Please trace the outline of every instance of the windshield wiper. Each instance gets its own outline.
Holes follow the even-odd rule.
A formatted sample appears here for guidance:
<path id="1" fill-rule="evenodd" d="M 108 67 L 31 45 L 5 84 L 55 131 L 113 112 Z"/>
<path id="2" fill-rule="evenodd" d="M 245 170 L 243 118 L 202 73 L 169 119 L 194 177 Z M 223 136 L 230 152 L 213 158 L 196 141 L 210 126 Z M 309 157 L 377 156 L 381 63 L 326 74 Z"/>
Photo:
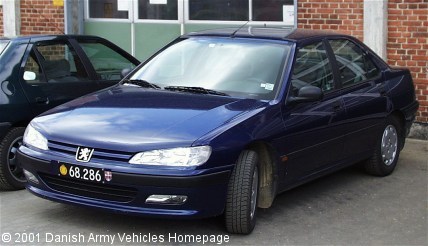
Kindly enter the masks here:
<path id="1" fill-rule="evenodd" d="M 122 84 L 127 83 L 127 84 L 131 84 L 146 88 L 160 89 L 162 88 L 157 85 L 144 80 L 136 79 L 125 79 Z"/>
<path id="2" fill-rule="evenodd" d="M 206 89 L 202 87 L 196 87 L 178 86 L 168 86 L 163 88 L 166 90 L 177 91 L 183 92 L 187 92 L 201 94 L 207 94 L 225 96 L 229 96 L 228 94 L 221 92 L 209 89 Z"/>

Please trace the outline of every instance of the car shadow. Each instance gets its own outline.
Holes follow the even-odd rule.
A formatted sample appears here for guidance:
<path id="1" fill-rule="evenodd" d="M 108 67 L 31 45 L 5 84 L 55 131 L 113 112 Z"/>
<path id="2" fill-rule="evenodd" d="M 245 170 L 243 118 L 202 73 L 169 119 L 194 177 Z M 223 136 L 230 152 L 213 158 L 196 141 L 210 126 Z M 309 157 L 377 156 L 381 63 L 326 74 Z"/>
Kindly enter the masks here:
<path id="1" fill-rule="evenodd" d="M 61 224 L 66 220 L 68 226 L 83 228 L 90 228 L 93 233 L 133 233 L 150 232 L 164 235 L 170 233 L 187 234 L 185 233 L 199 234 L 222 235 L 227 234 L 224 225 L 223 216 L 205 219 L 191 220 L 150 218 L 113 213 L 97 210 L 62 204 L 57 204 L 57 209 L 46 211 L 43 217 L 55 223 Z M 331 209 L 330 205 L 332 201 L 338 206 L 351 202 L 355 193 L 353 186 L 359 183 L 365 177 L 368 179 L 373 178 L 361 172 L 360 167 L 356 165 L 313 181 L 288 191 L 284 192 L 277 196 L 271 208 L 267 209 L 258 209 L 258 227 L 261 228 L 265 224 L 270 224 L 286 220 L 295 221 L 294 215 L 303 213 L 309 216 Z M 326 201 L 326 205 L 322 204 Z"/>

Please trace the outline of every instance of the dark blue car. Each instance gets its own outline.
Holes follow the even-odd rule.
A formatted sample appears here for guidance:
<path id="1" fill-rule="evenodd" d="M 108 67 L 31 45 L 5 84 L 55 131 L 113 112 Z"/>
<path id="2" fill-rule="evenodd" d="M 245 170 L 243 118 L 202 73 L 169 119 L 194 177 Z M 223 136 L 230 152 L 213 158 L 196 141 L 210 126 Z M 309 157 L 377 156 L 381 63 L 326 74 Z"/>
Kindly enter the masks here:
<path id="1" fill-rule="evenodd" d="M 367 172 L 382 177 L 393 171 L 418 107 L 411 75 L 407 69 L 391 68 L 361 42 L 349 36 L 316 31 L 246 27 L 239 30 L 226 29 L 193 33 L 179 37 L 133 71 L 117 85 L 64 104 L 34 119 L 25 131 L 24 144 L 19 150 L 18 159 L 28 180 L 27 189 L 35 195 L 56 201 L 126 213 L 160 217 L 200 218 L 224 214 L 227 230 L 234 233 L 250 233 L 255 226 L 257 207 L 269 208 L 278 193 L 363 160 Z"/>

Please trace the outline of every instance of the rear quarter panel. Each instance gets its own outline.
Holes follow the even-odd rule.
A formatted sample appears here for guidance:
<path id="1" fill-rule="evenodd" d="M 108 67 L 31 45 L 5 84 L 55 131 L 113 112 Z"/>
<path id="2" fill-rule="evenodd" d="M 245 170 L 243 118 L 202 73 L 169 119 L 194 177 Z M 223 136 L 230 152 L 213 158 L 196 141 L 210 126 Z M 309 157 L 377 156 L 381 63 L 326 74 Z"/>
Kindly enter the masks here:
<path id="1" fill-rule="evenodd" d="M 410 71 L 405 68 L 391 68 L 385 72 L 385 77 L 387 82 L 385 85 L 387 92 L 392 104 L 393 110 L 398 110 L 404 114 L 406 121 L 413 121 L 415 117 L 416 112 L 418 108 L 418 103 L 416 99 L 415 93 L 415 89 L 411 75 Z"/>

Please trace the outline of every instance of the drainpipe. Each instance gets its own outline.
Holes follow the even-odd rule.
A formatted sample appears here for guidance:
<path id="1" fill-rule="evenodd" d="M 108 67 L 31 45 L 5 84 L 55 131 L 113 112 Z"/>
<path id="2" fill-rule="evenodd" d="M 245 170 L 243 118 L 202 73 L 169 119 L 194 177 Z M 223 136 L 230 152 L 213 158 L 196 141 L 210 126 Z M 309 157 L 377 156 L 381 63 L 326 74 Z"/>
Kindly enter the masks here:
<path id="1" fill-rule="evenodd" d="M 83 34 L 84 32 L 84 22 L 83 24 L 84 18 L 83 19 L 84 14 L 84 4 L 83 0 L 64 0 L 64 20 L 65 34 Z"/>
<path id="2" fill-rule="evenodd" d="M 21 24 L 20 19 L 21 21 L 20 14 L 20 1 L 18 0 L 4 0 L 2 1 L 3 7 L 3 24 L 4 36 L 8 37 L 19 36 L 20 34 L 20 28 Z"/>
<path id="3" fill-rule="evenodd" d="M 387 34 L 388 26 L 387 22 L 388 18 L 388 0 L 364 0 L 364 42 L 383 59 L 386 60 L 387 58 L 387 51 L 386 47 L 387 41 Z"/>

